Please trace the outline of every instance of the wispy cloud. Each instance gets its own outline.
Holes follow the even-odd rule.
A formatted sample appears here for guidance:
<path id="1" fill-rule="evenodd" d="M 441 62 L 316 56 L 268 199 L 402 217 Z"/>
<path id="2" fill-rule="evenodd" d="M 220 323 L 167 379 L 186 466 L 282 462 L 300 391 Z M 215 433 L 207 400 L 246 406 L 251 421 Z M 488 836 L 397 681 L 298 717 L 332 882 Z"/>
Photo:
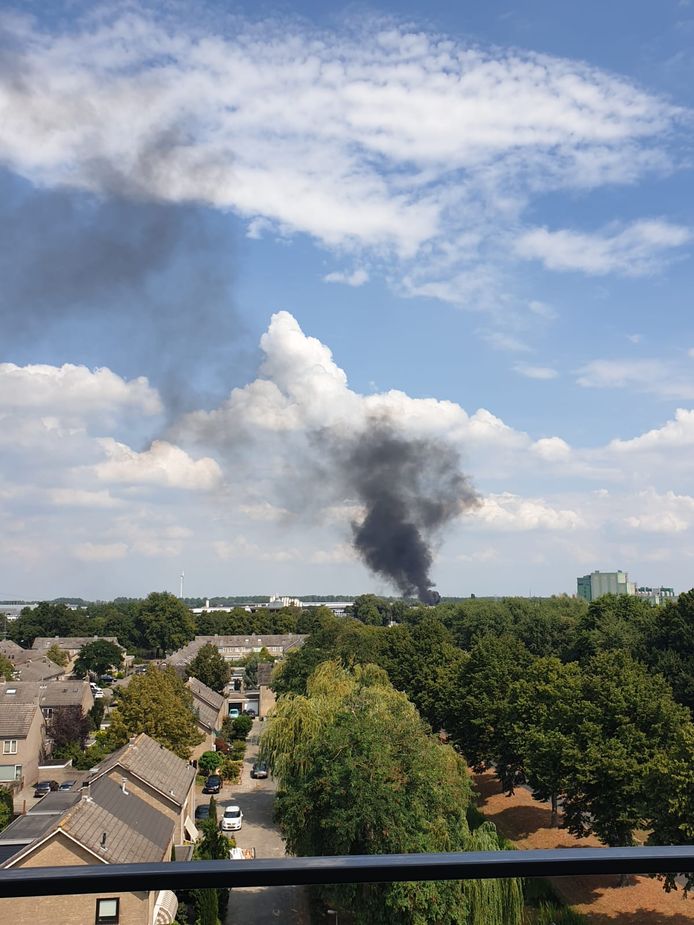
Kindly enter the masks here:
<path id="1" fill-rule="evenodd" d="M 577 385 L 589 388 L 629 388 L 667 398 L 694 399 L 694 375 L 679 367 L 675 364 L 659 358 L 643 359 L 617 359 L 596 359 L 586 364 L 578 370 Z"/>
<path id="2" fill-rule="evenodd" d="M 669 251 L 683 246 L 691 241 L 693 236 L 690 229 L 661 220 L 640 220 L 620 230 L 609 228 L 593 234 L 567 230 L 550 231 L 546 228 L 537 228 L 527 231 L 518 238 L 515 245 L 516 253 L 522 258 L 539 260 L 549 269 L 559 271 L 578 271 L 591 275 L 604 275 L 612 273 L 628 276 L 642 276 L 656 272 L 663 264 Z"/>
<path id="3" fill-rule="evenodd" d="M 521 375 L 527 378 L 539 380 L 548 380 L 555 379 L 558 375 L 558 371 L 550 367 L 537 366 L 522 364 L 516 364 L 513 369 Z"/>
<path id="4" fill-rule="evenodd" d="M 488 48 L 379 19 L 345 22 L 339 31 L 319 31 L 297 21 L 215 23 L 214 29 L 170 11 L 150 14 L 106 8 L 56 34 L 19 15 L 5 18 L 14 53 L 0 74 L 3 121 L 0 158 L 15 171 L 37 183 L 166 202 L 198 202 L 234 212 L 248 222 L 248 236 L 305 234 L 340 253 L 368 252 L 371 273 L 381 272 L 396 289 L 502 314 L 503 267 L 510 271 L 508 229 L 522 222 L 525 209 L 541 193 L 632 182 L 671 166 L 666 146 L 682 113 L 676 107 L 619 77 L 577 61 L 498 47 Z M 541 259 L 549 268 L 635 274 L 652 270 L 655 255 L 688 240 L 688 231 L 664 221 L 646 221 L 595 236 L 569 231 L 530 230 L 517 242 L 521 255 Z M 359 285 L 364 271 L 328 274 L 328 281 Z M 523 308 L 536 316 L 552 316 L 539 301 Z"/>
<path id="5" fill-rule="evenodd" d="M 366 283 L 369 279 L 368 273 L 362 268 L 357 268 L 352 273 L 338 272 L 333 272 L 328 274 L 323 277 L 324 281 L 330 283 L 339 283 L 354 287 L 358 287 Z"/>

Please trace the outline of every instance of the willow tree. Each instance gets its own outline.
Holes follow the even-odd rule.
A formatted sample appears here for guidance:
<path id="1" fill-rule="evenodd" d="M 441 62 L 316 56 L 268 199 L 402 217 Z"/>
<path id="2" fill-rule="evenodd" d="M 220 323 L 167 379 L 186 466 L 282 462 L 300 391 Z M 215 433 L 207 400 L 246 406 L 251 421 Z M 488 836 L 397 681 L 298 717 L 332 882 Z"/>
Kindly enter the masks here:
<path id="1" fill-rule="evenodd" d="M 471 785 L 463 763 L 456 753 L 433 738 L 411 702 L 393 688 L 383 670 L 373 665 L 357 666 L 350 672 L 335 662 L 324 662 L 309 678 L 306 695 L 281 696 L 262 738 L 261 749 L 279 782 L 277 812 L 290 852 L 302 856 L 460 851 L 476 844 L 469 831 L 465 814 L 471 799 Z M 515 892 L 494 881 L 482 891 L 460 881 L 442 881 L 338 886 L 325 889 L 322 898 L 349 911 L 364 925 L 459 925 L 483 921 L 488 925 L 517 925 L 521 920 Z"/>

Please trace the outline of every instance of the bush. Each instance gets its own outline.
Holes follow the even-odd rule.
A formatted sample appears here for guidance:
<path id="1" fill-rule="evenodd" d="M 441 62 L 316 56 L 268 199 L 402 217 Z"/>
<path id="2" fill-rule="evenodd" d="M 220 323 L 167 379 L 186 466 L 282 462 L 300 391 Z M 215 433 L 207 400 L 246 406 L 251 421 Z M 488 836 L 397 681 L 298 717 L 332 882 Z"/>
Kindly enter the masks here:
<path id="1" fill-rule="evenodd" d="M 243 762 L 225 756 L 222 763 L 219 768 L 219 772 L 225 781 L 233 783 L 237 783 L 240 779 Z"/>
<path id="2" fill-rule="evenodd" d="M 217 770 L 222 762 L 223 756 L 219 753 L 215 751 L 207 751 L 202 754 L 198 760 L 198 766 L 201 772 L 206 774 L 210 774 Z"/>
<path id="3" fill-rule="evenodd" d="M 215 748 L 217 752 L 223 753 L 227 753 L 229 750 L 229 745 L 226 739 L 219 737 L 215 738 Z"/>
<path id="4" fill-rule="evenodd" d="M 246 743 L 243 741 L 237 740 L 232 742 L 229 748 L 229 755 L 232 759 L 237 761 L 242 759 L 245 753 L 246 747 Z"/>

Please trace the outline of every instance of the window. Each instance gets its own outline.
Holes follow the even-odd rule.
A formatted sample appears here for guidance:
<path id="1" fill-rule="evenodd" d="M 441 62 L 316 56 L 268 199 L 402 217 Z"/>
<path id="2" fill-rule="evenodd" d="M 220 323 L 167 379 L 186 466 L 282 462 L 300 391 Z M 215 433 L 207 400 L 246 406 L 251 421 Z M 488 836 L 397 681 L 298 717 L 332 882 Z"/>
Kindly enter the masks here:
<path id="1" fill-rule="evenodd" d="M 52 718 L 53 714 L 53 708 L 49 707 L 44 707 L 43 710 L 44 717 L 48 719 L 48 718 Z"/>
<path id="2" fill-rule="evenodd" d="M 119 898 L 107 898 L 105 899 L 97 899 L 96 904 L 96 925 L 117 925 L 119 918 Z"/>
<path id="3" fill-rule="evenodd" d="M 22 766 L 20 765 L 16 765 L 15 768 L 15 780 L 17 781 L 21 781 L 22 779 Z"/>
<path id="4" fill-rule="evenodd" d="M 3 754 L 6 755 L 17 754 L 17 740 L 3 740 Z"/>

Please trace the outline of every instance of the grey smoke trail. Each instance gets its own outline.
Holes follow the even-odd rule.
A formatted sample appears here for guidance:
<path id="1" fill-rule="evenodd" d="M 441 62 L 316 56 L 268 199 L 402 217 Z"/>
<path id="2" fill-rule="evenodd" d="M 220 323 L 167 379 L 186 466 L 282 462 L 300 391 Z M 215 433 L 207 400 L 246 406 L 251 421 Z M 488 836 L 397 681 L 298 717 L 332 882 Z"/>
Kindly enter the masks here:
<path id="1" fill-rule="evenodd" d="M 4 360 L 14 360 L 28 345 L 34 357 L 43 343 L 71 361 L 108 366 L 126 375 L 148 373 L 163 394 L 170 414 L 178 413 L 207 394 L 215 396 L 227 390 L 231 351 L 239 341 L 240 325 L 233 307 L 232 241 L 223 218 L 211 217 L 194 205 L 169 205 L 117 195 L 109 198 L 69 189 L 39 189 L 9 173 L 0 171 L 0 337 Z"/>
<path id="2" fill-rule="evenodd" d="M 335 457 L 346 486 L 366 509 L 363 520 L 352 525 L 354 546 L 366 565 L 374 572 L 388 579 L 405 596 L 416 594 L 423 603 L 436 603 L 440 597 L 432 588 L 430 573 L 433 560 L 432 541 L 442 529 L 459 515 L 478 506 L 479 500 L 466 475 L 461 471 L 459 457 L 454 447 L 445 441 L 410 437 L 400 432 L 386 417 L 370 418 L 362 432 L 348 445 L 342 444 Z"/>

